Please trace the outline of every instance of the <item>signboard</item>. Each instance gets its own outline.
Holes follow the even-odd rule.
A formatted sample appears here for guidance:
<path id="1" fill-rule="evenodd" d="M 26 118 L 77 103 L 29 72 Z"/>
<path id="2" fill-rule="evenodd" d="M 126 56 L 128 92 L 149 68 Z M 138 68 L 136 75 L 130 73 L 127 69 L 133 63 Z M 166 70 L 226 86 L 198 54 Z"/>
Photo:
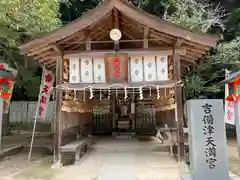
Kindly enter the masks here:
<path id="1" fill-rule="evenodd" d="M 213 179 L 220 180 L 224 180 L 229 179 L 228 161 L 227 150 L 226 136 L 224 118 L 223 108 L 223 104 L 222 100 L 211 99 L 204 99 L 200 100 L 191 100 L 187 101 L 187 110 L 189 134 L 190 166 L 191 175 L 193 180 Z"/>
<path id="2" fill-rule="evenodd" d="M 41 83 L 40 89 L 38 102 L 37 117 L 40 119 L 44 119 L 46 112 L 47 106 L 47 102 L 48 102 L 50 97 L 49 96 L 50 91 L 53 86 L 54 80 L 55 78 L 53 73 L 52 72 L 52 71 L 44 69 L 43 72 Z"/>
<path id="3" fill-rule="evenodd" d="M 128 55 L 126 54 L 105 54 L 105 58 L 106 76 L 107 82 L 112 83 L 120 83 L 128 81 Z"/>

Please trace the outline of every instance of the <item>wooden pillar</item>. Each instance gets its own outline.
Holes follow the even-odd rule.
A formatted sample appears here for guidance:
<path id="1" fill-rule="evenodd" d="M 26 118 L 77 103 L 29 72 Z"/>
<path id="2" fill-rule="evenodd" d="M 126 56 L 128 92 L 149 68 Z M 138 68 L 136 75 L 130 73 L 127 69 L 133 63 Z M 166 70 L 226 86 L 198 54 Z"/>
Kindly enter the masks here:
<path id="1" fill-rule="evenodd" d="M 62 91 L 56 90 L 56 112 L 54 124 L 54 148 L 55 154 L 54 163 L 60 160 L 60 154 L 59 150 L 61 145 L 62 145 L 62 128 L 61 123 L 62 111 L 61 113 L 62 98 L 63 94 Z M 63 66 L 64 60 L 62 51 L 58 48 L 57 48 L 60 55 L 59 58 L 56 59 L 56 86 L 62 83 L 63 81 Z"/>
<path id="2" fill-rule="evenodd" d="M 177 86 L 175 90 L 175 95 L 176 109 L 175 107 L 176 113 L 176 117 L 175 117 L 177 121 L 177 131 L 178 149 L 178 161 L 180 161 L 182 157 L 183 159 L 184 153 L 184 134 L 183 130 L 184 126 L 183 119 L 183 103 L 182 88 L 181 86 Z M 180 55 L 175 53 L 175 48 L 177 47 L 177 43 L 176 43 L 173 48 L 173 54 L 174 72 L 174 79 L 178 81 L 182 80 L 181 79 L 181 74 L 180 61 Z"/>

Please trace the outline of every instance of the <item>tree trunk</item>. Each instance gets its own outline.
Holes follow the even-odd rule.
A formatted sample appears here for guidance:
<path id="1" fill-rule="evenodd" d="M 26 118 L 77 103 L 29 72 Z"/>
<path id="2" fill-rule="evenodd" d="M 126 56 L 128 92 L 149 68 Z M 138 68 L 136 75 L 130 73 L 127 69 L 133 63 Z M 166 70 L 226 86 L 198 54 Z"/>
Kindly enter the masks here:
<path id="1" fill-rule="evenodd" d="M 2 135 L 5 136 L 9 134 L 9 113 L 5 114 L 3 114 L 2 123 Z"/>

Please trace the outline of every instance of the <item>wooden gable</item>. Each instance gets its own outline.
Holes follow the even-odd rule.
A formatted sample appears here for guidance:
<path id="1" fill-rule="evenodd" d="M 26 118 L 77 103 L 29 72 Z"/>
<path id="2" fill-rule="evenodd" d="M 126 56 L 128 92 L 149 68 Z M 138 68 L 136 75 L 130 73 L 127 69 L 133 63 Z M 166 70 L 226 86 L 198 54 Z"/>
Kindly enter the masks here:
<path id="1" fill-rule="evenodd" d="M 72 52 L 77 52 L 105 50 L 113 49 L 117 47 L 121 49 L 133 49 L 159 47 L 167 47 L 171 48 L 176 42 L 186 49 L 185 55 L 181 55 L 181 66 L 188 67 L 196 64 L 196 60 L 203 56 L 207 51 L 214 47 L 219 37 L 209 35 L 197 32 L 193 32 L 187 29 L 160 19 L 148 14 L 124 0 L 105 0 L 104 2 L 78 19 L 44 36 L 22 45 L 19 48 L 21 53 L 35 58 L 39 60 L 41 64 L 50 68 L 55 68 L 56 64 L 56 56 L 59 55 L 59 48 L 66 54 Z M 114 28 L 119 28 L 124 35 L 117 45 L 109 37 L 109 31 Z"/>

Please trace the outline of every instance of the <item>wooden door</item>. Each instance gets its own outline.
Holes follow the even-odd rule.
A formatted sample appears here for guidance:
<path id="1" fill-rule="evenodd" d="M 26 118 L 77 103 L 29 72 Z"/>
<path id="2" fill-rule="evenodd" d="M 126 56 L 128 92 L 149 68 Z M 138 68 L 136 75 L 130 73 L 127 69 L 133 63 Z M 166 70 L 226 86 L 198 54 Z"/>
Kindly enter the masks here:
<path id="1" fill-rule="evenodd" d="M 155 135 L 156 126 L 155 115 L 155 109 L 154 105 L 138 104 L 137 103 L 136 118 L 136 124 L 135 129 L 137 134 Z"/>
<path id="2" fill-rule="evenodd" d="M 92 133 L 96 135 L 105 134 L 111 134 L 112 132 L 112 115 L 111 110 L 112 106 L 110 101 L 101 100 L 103 101 L 98 102 L 96 106 L 93 107 L 93 126 Z"/>

